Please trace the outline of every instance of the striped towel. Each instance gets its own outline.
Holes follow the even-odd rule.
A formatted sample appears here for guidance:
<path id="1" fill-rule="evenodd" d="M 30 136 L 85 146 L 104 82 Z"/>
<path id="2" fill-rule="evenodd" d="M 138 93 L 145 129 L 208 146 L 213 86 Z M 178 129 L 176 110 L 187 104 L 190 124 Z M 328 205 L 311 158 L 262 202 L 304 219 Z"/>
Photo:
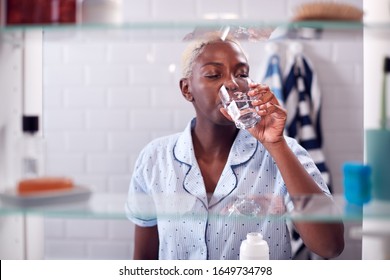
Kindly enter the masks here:
<path id="1" fill-rule="evenodd" d="M 275 96 L 278 100 L 280 104 L 280 105 L 284 106 L 283 90 L 282 85 L 283 84 L 281 71 L 280 64 L 280 59 L 278 54 L 275 53 L 270 55 L 268 59 L 267 67 L 265 73 L 265 75 L 262 82 L 268 85 Z"/>
<path id="2" fill-rule="evenodd" d="M 322 138 L 320 112 L 321 112 L 321 97 L 317 82 L 317 78 L 309 61 L 301 54 L 296 54 L 287 67 L 288 71 L 284 84 L 283 91 L 285 106 L 288 113 L 286 125 L 287 134 L 291 137 L 295 138 L 309 153 L 322 175 L 329 188 L 331 188 L 330 175 L 329 171 L 325 162 L 325 157 L 322 148 Z"/>
<path id="3" fill-rule="evenodd" d="M 286 68 L 287 72 L 283 87 L 283 94 L 285 107 L 288 113 L 286 127 L 286 133 L 297 140 L 310 154 L 328 186 L 331 190 L 330 174 L 325 162 L 325 158 L 322 149 L 322 137 L 320 117 L 321 107 L 321 97 L 317 82 L 317 79 L 309 60 L 303 56 L 301 52 L 297 52 L 289 61 Z M 309 251 L 296 231 L 292 224 L 288 224 L 290 229 L 293 258 L 298 259 L 319 259 L 320 257 Z"/>

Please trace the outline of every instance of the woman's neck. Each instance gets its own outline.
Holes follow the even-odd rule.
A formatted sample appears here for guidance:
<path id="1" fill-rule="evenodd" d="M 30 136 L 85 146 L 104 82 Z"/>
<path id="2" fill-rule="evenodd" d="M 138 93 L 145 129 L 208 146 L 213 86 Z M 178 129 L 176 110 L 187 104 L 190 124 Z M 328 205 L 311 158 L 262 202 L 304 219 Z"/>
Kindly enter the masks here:
<path id="1" fill-rule="evenodd" d="M 196 157 L 203 157 L 205 156 L 210 157 L 227 155 L 231 148 L 238 133 L 238 129 L 233 126 L 204 125 L 197 122 L 194 127 L 192 131 L 192 136 L 195 153 Z"/>
<path id="2" fill-rule="evenodd" d="M 200 169 L 206 190 L 207 193 L 212 193 L 214 192 L 224 168 L 225 168 L 231 148 L 239 130 L 232 126 L 200 125 L 198 122 L 192 130 L 192 136 L 195 156 Z"/>

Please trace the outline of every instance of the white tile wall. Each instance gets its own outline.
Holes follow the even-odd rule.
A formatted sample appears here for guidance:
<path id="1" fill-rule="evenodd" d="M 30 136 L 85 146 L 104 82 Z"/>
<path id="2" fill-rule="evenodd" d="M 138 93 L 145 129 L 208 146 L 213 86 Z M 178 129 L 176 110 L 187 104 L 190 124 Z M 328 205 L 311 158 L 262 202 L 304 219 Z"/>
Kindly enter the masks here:
<path id="1" fill-rule="evenodd" d="M 89 184 L 96 192 L 122 193 L 124 200 L 136 157 L 143 146 L 153 138 L 182 130 L 194 114 L 190 104 L 183 99 L 178 87 L 180 54 L 184 44 L 179 40 L 166 37 L 170 30 L 144 30 L 129 34 L 125 31 L 114 32 L 74 34 L 61 39 L 61 34 L 46 34 L 44 48 L 44 127 L 47 144 L 47 173 L 58 175 L 65 174 L 73 177 L 82 184 Z M 363 60 L 361 36 L 352 34 L 339 41 L 303 41 L 305 54 L 311 59 L 318 74 L 323 100 L 322 114 L 324 138 L 324 148 L 328 164 L 331 170 L 335 191 L 342 193 L 342 180 L 341 165 L 348 160 L 362 161 L 363 155 L 363 86 L 362 82 Z M 131 259 L 133 246 L 132 225 L 129 221 L 48 219 L 45 224 L 45 259 Z M 236 13 L 248 19 L 282 20 L 291 15 L 291 9 L 303 1 L 286 0 L 280 1 L 252 0 L 235 1 L 183 0 L 162 1 L 158 0 L 131 1 L 125 0 L 124 13 L 126 21 L 173 20 L 192 20 L 214 12 Z M 262 43 L 244 43 L 252 65 L 252 76 L 260 80 L 263 69 L 265 53 Z M 344 253 L 344 258 L 359 258 L 359 242 L 352 242 L 352 248 Z M 280 52 L 283 57 L 289 42 L 280 42 Z M 361 0 L 350 1 L 360 6 Z"/>

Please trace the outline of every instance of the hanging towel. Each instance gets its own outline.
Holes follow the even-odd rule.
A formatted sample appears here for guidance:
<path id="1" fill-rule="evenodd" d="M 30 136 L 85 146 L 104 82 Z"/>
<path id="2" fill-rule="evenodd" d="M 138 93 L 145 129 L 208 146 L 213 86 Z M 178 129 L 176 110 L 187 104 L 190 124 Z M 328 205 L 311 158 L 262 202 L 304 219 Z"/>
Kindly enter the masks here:
<path id="1" fill-rule="evenodd" d="M 299 52 L 294 55 L 287 68 L 287 75 L 284 82 L 283 91 L 285 106 L 288 114 L 286 126 L 287 134 L 291 137 L 295 138 L 310 154 L 328 186 L 331 190 L 331 180 L 329 171 L 326 164 L 324 154 L 322 150 L 322 137 L 320 113 L 321 113 L 321 97 L 316 76 L 310 62 L 302 53 Z"/>
<path id="2" fill-rule="evenodd" d="M 266 70 L 265 75 L 263 79 L 263 83 L 268 85 L 275 96 L 278 100 L 281 106 L 284 106 L 283 95 L 282 80 L 282 76 L 280 66 L 280 59 L 278 54 L 274 53 L 269 57 Z"/>
<path id="3" fill-rule="evenodd" d="M 266 66 L 266 70 L 263 78 L 261 83 L 267 84 L 278 100 L 280 105 L 284 106 L 283 95 L 283 81 L 282 74 L 280 66 L 280 60 L 278 52 L 279 48 L 277 43 L 273 42 L 269 42 L 265 45 L 265 49 L 268 54 L 268 57 Z"/>
<path id="4" fill-rule="evenodd" d="M 321 113 L 321 96 L 317 81 L 317 77 L 308 59 L 302 53 L 302 45 L 298 44 L 291 44 L 290 47 L 292 54 L 287 60 L 286 74 L 283 86 L 283 95 L 285 107 L 287 111 L 286 134 L 294 138 L 308 151 L 323 177 L 331 192 L 332 191 L 330 174 L 325 162 L 325 158 L 322 149 L 322 137 L 320 113 Z M 319 257 L 307 248 L 292 224 L 288 224 L 291 236 L 292 252 L 295 259 L 318 259 Z"/>

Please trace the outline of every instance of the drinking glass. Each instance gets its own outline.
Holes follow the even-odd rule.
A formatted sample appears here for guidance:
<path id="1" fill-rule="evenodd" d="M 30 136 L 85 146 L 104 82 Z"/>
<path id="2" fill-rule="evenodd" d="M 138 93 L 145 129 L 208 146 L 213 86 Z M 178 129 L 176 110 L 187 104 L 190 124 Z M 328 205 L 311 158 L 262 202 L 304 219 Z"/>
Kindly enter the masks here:
<path id="1" fill-rule="evenodd" d="M 223 105 L 226 109 L 228 113 L 235 123 L 236 127 L 240 129 L 246 129 L 254 127 L 260 119 L 260 117 L 257 113 L 256 108 L 252 104 L 253 99 L 246 94 L 249 92 L 249 86 L 244 90 L 233 92 L 229 92 L 223 84 L 219 91 L 219 95 Z"/>

